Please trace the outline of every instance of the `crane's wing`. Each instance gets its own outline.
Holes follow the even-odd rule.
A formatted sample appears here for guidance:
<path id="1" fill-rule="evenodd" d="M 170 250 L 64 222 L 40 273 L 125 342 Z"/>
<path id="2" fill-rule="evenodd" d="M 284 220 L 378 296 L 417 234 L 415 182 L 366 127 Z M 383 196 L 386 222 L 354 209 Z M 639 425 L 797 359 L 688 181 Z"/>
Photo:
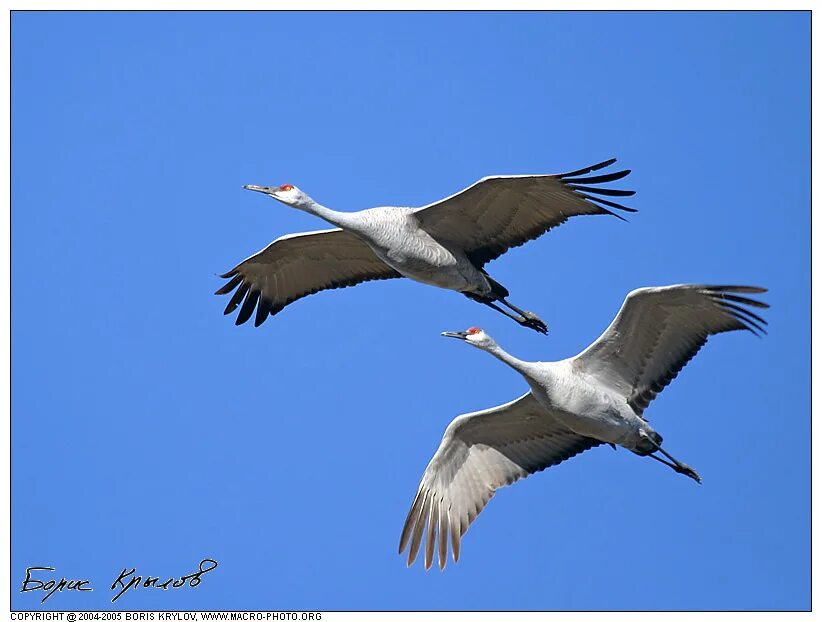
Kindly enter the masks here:
<path id="1" fill-rule="evenodd" d="M 221 276 L 231 280 L 214 293 L 220 295 L 227 294 L 236 289 L 223 313 L 229 314 L 242 304 L 235 323 L 239 325 L 247 321 L 256 307 L 255 326 L 262 324 L 269 315 L 275 315 L 291 302 L 322 290 L 345 287 L 371 280 L 397 278 L 402 276 L 379 259 L 365 243 L 352 234 L 341 229 L 332 229 L 283 236 Z"/>
<path id="2" fill-rule="evenodd" d="M 498 176 L 484 178 L 458 193 L 439 201 L 418 209 L 415 214 L 421 226 L 437 240 L 456 245 L 464 250 L 475 266 L 481 267 L 510 249 L 538 237 L 576 215 L 610 214 L 624 219 L 606 207 L 632 212 L 637 211 L 592 194 L 614 197 L 634 195 L 634 191 L 605 188 L 597 185 L 621 179 L 629 174 L 630 169 L 589 177 L 583 176 L 613 164 L 616 160 L 612 159 L 576 171 L 553 175 Z"/>
<path id="3" fill-rule="evenodd" d="M 766 321 L 746 307 L 769 308 L 768 304 L 738 294 L 756 294 L 768 291 L 761 287 L 742 286 L 674 285 L 666 287 L 640 288 L 629 293 L 615 319 L 600 337 L 584 351 L 572 359 L 572 365 L 579 371 L 593 376 L 599 381 L 623 394 L 636 413 L 640 415 L 648 405 L 695 355 L 706 342 L 710 335 L 742 329 L 764 334 Z"/>
<path id="4" fill-rule="evenodd" d="M 447 428 L 439 448 L 425 470 L 415 498 L 405 522 L 399 545 L 400 555 L 409 543 L 408 566 L 415 562 L 427 526 L 425 553 L 425 569 L 431 568 L 436 542 L 438 546 L 440 569 L 445 567 L 449 536 L 454 562 L 459 560 L 460 540 L 472 522 L 499 488 L 561 462 L 601 443 L 595 439 L 578 435 L 558 423 L 530 392 L 512 402 L 493 408 L 459 416 Z"/>

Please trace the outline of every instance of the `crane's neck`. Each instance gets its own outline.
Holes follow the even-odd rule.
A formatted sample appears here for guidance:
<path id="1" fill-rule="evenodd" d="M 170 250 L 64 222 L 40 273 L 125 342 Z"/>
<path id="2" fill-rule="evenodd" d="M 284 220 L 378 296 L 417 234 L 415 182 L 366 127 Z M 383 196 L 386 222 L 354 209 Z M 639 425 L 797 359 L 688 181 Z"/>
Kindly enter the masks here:
<path id="1" fill-rule="evenodd" d="M 495 343 L 494 343 L 485 350 L 510 367 L 517 371 L 525 377 L 529 377 L 529 371 L 530 363 L 521 360 L 508 353 Z"/>
<path id="2" fill-rule="evenodd" d="M 495 344 L 487 349 L 490 353 L 518 372 L 526 381 L 531 388 L 532 392 L 537 396 L 541 395 L 545 396 L 548 400 L 552 400 L 552 396 L 556 390 L 559 379 L 552 369 L 550 364 L 538 362 L 533 362 L 523 361 L 507 353 Z"/>
<path id="3" fill-rule="evenodd" d="M 321 205 L 312 199 L 293 205 L 298 209 L 313 214 L 334 225 L 346 229 L 352 229 L 356 228 L 357 222 L 356 214 L 336 211 Z"/>

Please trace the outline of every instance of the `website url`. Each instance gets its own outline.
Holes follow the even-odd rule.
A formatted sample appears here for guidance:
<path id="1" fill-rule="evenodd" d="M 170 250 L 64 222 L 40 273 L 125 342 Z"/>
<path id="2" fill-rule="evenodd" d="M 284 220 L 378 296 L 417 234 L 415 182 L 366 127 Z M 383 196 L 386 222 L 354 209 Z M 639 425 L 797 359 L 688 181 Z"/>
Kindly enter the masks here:
<path id="1" fill-rule="evenodd" d="M 216 612 L 201 612 L 202 620 L 229 621 L 320 621 L 323 615 L 319 612 Z"/>

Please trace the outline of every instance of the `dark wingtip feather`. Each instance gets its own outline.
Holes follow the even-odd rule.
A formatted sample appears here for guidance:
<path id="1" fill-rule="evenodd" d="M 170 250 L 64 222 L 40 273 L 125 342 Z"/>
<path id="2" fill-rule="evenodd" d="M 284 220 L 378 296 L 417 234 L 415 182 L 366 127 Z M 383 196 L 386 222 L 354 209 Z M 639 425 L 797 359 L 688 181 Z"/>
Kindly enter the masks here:
<path id="1" fill-rule="evenodd" d="M 583 192 L 577 191 L 577 194 L 587 200 L 596 202 L 596 203 L 624 211 L 632 213 L 636 213 L 638 210 L 634 208 L 627 207 L 615 202 L 597 197 L 592 196 L 588 195 Z M 606 210 L 609 213 L 613 213 L 608 210 Z"/>
<path id="2" fill-rule="evenodd" d="M 224 311 L 224 315 L 228 315 L 236 309 L 242 301 L 250 287 L 250 283 L 246 282 L 240 285 L 240 286 L 229 301 Z"/>
<path id="3" fill-rule="evenodd" d="M 234 276 L 230 281 L 213 293 L 216 295 L 222 295 L 226 294 L 230 292 L 238 285 L 242 282 L 243 278 L 240 274 Z"/>
<path id="4" fill-rule="evenodd" d="M 579 186 L 573 183 L 568 183 L 567 186 L 575 190 L 578 190 L 606 196 L 632 196 L 636 194 L 636 191 L 632 190 L 621 190 L 608 188 L 604 188 L 584 186 Z"/>
<path id="5" fill-rule="evenodd" d="M 594 204 L 605 213 L 615 216 L 621 220 L 628 222 L 625 218 L 603 207 L 606 206 L 626 212 L 635 213 L 638 209 L 627 207 L 621 204 L 594 196 L 586 193 L 617 197 L 624 197 L 636 195 L 636 191 L 596 187 L 595 184 L 605 183 L 620 180 L 631 173 L 631 169 L 623 170 L 590 177 L 578 177 L 604 168 L 615 163 L 618 159 L 612 158 L 591 166 L 555 176 L 578 196 Z"/>
<path id="6" fill-rule="evenodd" d="M 740 328 L 747 330 L 760 337 L 765 336 L 767 333 L 766 329 L 757 325 L 744 315 L 732 310 L 726 310 L 725 312 L 736 319 L 740 324 Z"/>
<path id="7" fill-rule="evenodd" d="M 260 295 L 259 290 L 251 290 L 248 294 L 243 304 L 235 322 L 235 325 L 240 325 L 246 322 L 250 318 L 258 300 Z"/>
<path id="8" fill-rule="evenodd" d="M 612 157 L 611 159 L 577 170 L 557 175 L 558 178 L 563 179 L 582 175 L 602 169 L 615 163 L 617 159 Z"/>
<path id="9" fill-rule="evenodd" d="M 258 327 L 269 317 L 269 313 L 271 309 L 270 302 L 265 298 L 261 296 L 258 302 L 257 311 L 255 317 L 254 326 Z"/>
<path id="10" fill-rule="evenodd" d="M 229 278 L 237 274 L 237 270 L 238 269 L 234 268 L 233 269 L 229 271 L 224 274 L 220 275 L 219 274 L 220 278 Z"/>
<path id="11" fill-rule="evenodd" d="M 771 308 L 768 303 L 750 298 L 726 293 L 714 293 L 713 295 L 724 300 L 729 300 L 745 304 L 763 309 Z"/>
<path id="12" fill-rule="evenodd" d="M 724 285 L 708 285 L 703 288 L 712 291 L 722 291 L 740 293 L 764 293 L 769 292 L 767 288 L 756 286 L 725 285 Z"/>
<path id="13" fill-rule="evenodd" d="M 748 309 L 742 306 L 722 300 L 720 303 L 724 308 L 730 308 L 743 313 L 751 318 L 751 319 L 764 325 L 768 324 L 767 320 L 754 313 Z"/>
<path id="14" fill-rule="evenodd" d="M 619 180 L 625 177 L 631 173 L 630 169 L 620 171 L 591 177 L 580 177 L 569 180 L 575 184 L 587 184 L 606 183 Z"/>
<path id="15" fill-rule="evenodd" d="M 601 212 L 615 217 L 624 222 L 630 222 L 626 218 L 604 207 L 598 205 L 596 206 L 603 211 Z M 586 199 L 593 200 L 599 200 L 594 197 L 589 197 L 581 193 L 579 194 Z M 600 202 L 605 202 L 604 200 Z M 605 203 L 610 203 L 609 201 Z"/>
<path id="16" fill-rule="evenodd" d="M 729 303 L 720 303 L 725 312 L 731 314 L 738 319 L 743 320 L 748 324 L 749 324 L 764 332 L 767 325 L 767 321 L 743 307 Z"/>
<path id="17" fill-rule="evenodd" d="M 766 320 L 743 305 L 747 305 L 755 308 L 764 309 L 771 308 L 768 303 L 743 296 L 734 295 L 738 293 L 759 294 L 768 292 L 767 288 L 756 286 L 724 285 L 711 285 L 703 287 L 709 294 L 724 310 L 744 324 L 745 328 L 757 334 L 750 326 L 754 327 L 764 335 L 768 332 L 763 328 L 769 324 Z"/>
<path id="18" fill-rule="evenodd" d="M 591 166 L 591 170 L 593 171 L 601 169 L 611 165 L 617 162 L 617 158 L 614 157 Z"/>
<path id="19" fill-rule="evenodd" d="M 767 303 L 746 297 L 733 294 L 728 292 L 745 293 L 766 293 L 766 289 L 758 286 L 712 285 L 703 288 L 716 303 L 720 307 L 729 315 L 739 322 L 738 328 L 745 329 L 760 337 L 768 334 L 765 327 L 769 324 L 764 318 L 750 310 L 748 307 L 760 308 L 770 308 Z"/>

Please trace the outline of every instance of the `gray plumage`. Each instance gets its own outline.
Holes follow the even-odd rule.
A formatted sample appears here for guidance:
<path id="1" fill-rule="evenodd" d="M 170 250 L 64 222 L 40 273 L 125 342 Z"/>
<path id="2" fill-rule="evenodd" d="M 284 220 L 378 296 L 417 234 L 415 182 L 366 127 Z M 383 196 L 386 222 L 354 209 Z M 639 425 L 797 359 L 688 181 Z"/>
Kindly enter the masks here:
<path id="1" fill-rule="evenodd" d="M 408 565 L 413 564 L 425 536 L 425 568 L 432 566 L 435 540 L 441 570 L 446 565 L 446 536 L 450 535 L 453 560 L 459 560 L 461 537 L 497 489 L 602 444 L 619 445 L 639 455 L 646 455 L 700 482 L 696 472 L 661 448 L 662 438 L 643 418 L 644 409 L 714 334 L 742 329 L 763 335 L 766 322 L 747 307 L 766 309 L 768 304 L 739 294 L 764 293 L 763 287 L 678 285 L 633 290 L 611 324 L 592 345 L 575 357 L 555 362 L 524 362 L 507 353 L 479 328 L 444 335 L 462 340 L 497 357 L 524 377 L 531 390 L 516 400 L 494 408 L 459 416 L 448 426 L 438 450 L 426 468 L 400 537 L 399 553 L 409 546 Z M 441 520 L 429 520 L 434 507 Z"/>
<path id="2" fill-rule="evenodd" d="M 456 194 L 421 208 L 381 207 L 350 213 L 338 212 L 320 205 L 291 184 L 278 187 L 246 186 L 250 190 L 259 191 L 297 209 L 312 213 L 340 228 L 283 236 L 221 276 L 230 280 L 215 293 L 222 295 L 234 292 L 225 309 L 226 315 L 240 309 L 235 323 L 242 324 L 254 314 L 256 327 L 297 299 L 324 290 L 354 285 L 362 282 L 404 276 L 423 283 L 458 291 L 540 332 L 547 332 L 547 327 L 536 315 L 516 308 L 506 300 L 509 292 L 486 273 L 483 266 L 509 249 L 537 237 L 577 215 L 616 214 L 608 207 L 630 212 L 637 211 L 599 196 L 630 196 L 635 192 L 601 187 L 603 183 L 619 180 L 629 174 L 629 170 L 588 177 L 584 176 L 614 163 L 613 159 L 574 172 L 553 175 L 487 177 Z"/>

